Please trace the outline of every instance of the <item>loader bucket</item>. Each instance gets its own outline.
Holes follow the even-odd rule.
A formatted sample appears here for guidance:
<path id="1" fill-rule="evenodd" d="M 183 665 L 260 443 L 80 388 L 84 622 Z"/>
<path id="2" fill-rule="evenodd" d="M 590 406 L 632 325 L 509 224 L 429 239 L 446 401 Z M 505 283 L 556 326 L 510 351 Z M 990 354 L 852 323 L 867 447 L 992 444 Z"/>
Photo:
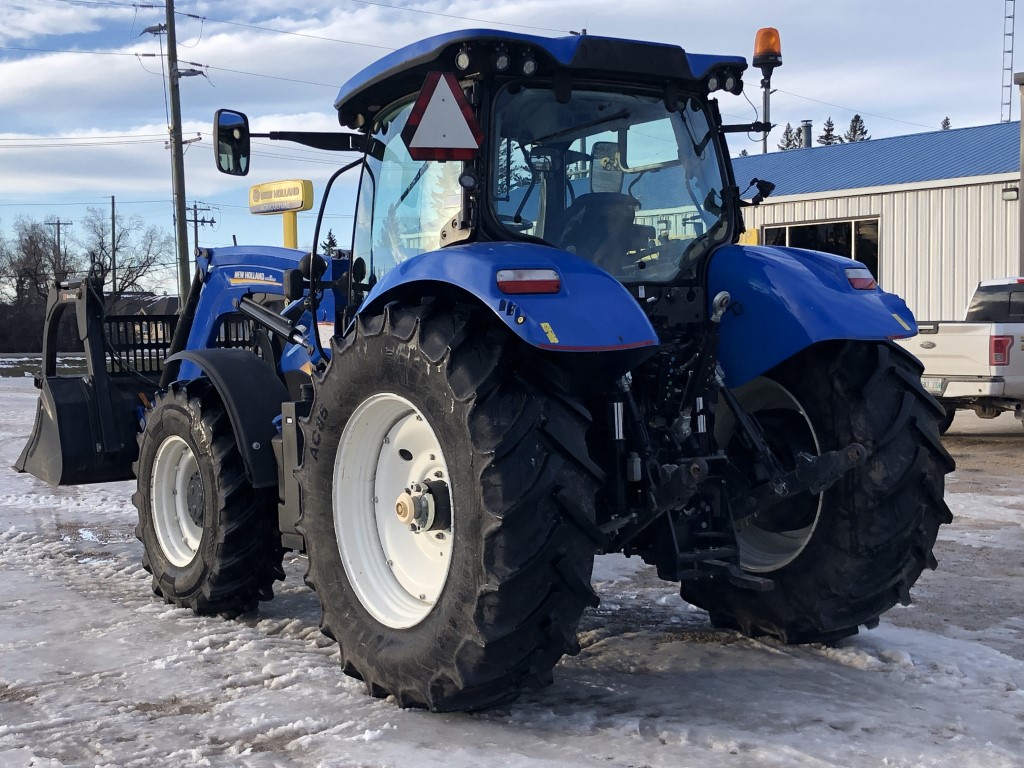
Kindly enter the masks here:
<path id="1" fill-rule="evenodd" d="M 43 377 L 34 426 L 29 440 L 14 466 L 20 472 L 28 472 L 53 485 L 70 485 L 112 481 L 133 478 L 132 463 L 137 457 L 137 411 L 142 407 L 136 393 L 112 389 L 105 403 L 91 378 L 83 376 Z"/>
<path id="2" fill-rule="evenodd" d="M 137 436 L 145 408 L 156 390 L 175 324 L 175 316 L 104 316 L 102 286 L 91 280 L 52 286 L 48 297 L 44 329 L 42 370 L 35 378 L 40 392 L 32 434 L 13 468 L 55 485 L 87 484 L 133 478 L 132 465 L 138 453 Z M 57 374 L 57 332 L 62 313 L 74 306 L 79 336 L 85 348 L 88 373 L 83 376 L 62 376 Z"/>

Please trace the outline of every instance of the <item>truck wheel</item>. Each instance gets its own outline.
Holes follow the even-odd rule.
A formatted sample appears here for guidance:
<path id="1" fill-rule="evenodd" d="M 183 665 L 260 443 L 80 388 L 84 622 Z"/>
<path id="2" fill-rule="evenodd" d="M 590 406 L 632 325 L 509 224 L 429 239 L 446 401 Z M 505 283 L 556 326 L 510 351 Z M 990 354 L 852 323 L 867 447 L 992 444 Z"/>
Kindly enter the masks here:
<path id="1" fill-rule="evenodd" d="M 300 524 L 309 554 L 307 581 L 321 600 L 323 632 L 339 642 L 343 671 L 365 681 L 372 696 L 394 696 L 399 705 L 444 710 L 477 709 L 514 699 L 522 689 L 551 683 L 551 669 L 563 654 L 579 652 L 575 631 L 584 607 L 598 604 L 590 585 L 594 551 L 594 495 L 601 473 L 589 460 L 585 443 L 589 414 L 527 358 L 512 334 L 465 306 L 426 304 L 416 307 L 388 306 L 383 315 L 361 318 L 351 335 L 333 342 L 331 363 L 316 380 L 311 416 L 302 423 L 305 456 L 298 472 L 303 502 Z"/>
<path id="2" fill-rule="evenodd" d="M 713 625 L 736 629 L 751 636 L 769 634 L 791 643 L 835 640 L 856 633 L 860 624 L 871 626 L 896 602 L 909 603 L 909 591 L 925 567 L 937 567 L 932 550 L 940 524 L 953 520 L 943 498 L 944 477 L 955 465 L 937 437 L 943 410 L 921 387 L 916 362 L 895 345 L 870 342 L 824 344 L 809 350 L 735 391 L 742 405 L 754 416 L 783 465 L 791 466 L 798 452 L 820 453 L 858 442 L 868 449 L 868 459 L 821 494 L 804 493 L 769 510 L 735 531 L 743 569 L 776 582 L 773 590 L 761 594 L 737 587 L 722 578 L 682 584 L 682 598 L 709 611 Z M 716 436 L 735 466 L 755 481 L 764 474 L 735 438 L 735 420 L 722 408 L 716 426 Z"/>
<path id="3" fill-rule="evenodd" d="M 204 614 L 236 615 L 254 608 L 258 601 L 273 598 L 273 581 L 283 579 L 282 554 L 276 522 L 276 494 L 273 489 L 254 490 L 245 477 L 244 466 L 226 412 L 213 386 L 204 378 L 186 384 L 173 384 L 170 390 L 158 393 L 140 439 L 139 458 L 133 467 L 139 483 L 132 499 L 140 515 L 135 534 L 144 544 L 143 565 L 152 575 L 153 591 L 168 602 Z"/>

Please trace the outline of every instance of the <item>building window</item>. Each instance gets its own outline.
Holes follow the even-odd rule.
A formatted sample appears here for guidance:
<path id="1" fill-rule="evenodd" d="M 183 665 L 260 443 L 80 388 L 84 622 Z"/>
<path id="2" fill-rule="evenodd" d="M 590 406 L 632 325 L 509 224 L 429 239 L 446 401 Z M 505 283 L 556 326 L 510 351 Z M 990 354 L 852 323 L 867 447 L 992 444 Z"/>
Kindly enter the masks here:
<path id="1" fill-rule="evenodd" d="M 768 245 L 787 246 L 815 250 L 855 259 L 865 264 L 877 281 L 878 277 L 878 242 L 879 220 L 875 218 L 780 226 L 763 228 L 763 244 Z"/>

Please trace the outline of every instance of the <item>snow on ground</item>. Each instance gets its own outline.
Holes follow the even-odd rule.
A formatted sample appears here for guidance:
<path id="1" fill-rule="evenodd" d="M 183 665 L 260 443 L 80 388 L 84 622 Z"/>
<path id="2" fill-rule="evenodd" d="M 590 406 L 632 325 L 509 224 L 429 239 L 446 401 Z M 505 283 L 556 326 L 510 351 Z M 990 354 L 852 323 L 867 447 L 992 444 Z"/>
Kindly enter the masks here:
<path id="1" fill-rule="evenodd" d="M 129 483 L 55 489 L 9 469 L 29 434 L 37 396 L 29 378 L 0 380 L 0 766 L 425 766 L 621 766 L 977 766 L 987 768 L 1024 765 L 1024 610 L 1021 606 L 1024 492 L 949 494 L 957 522 L 943 530 L 937 555 L 953 569 L 925 574 L 917 589 L 921 603 L 892 611 L 876 629 L 830 647 L 789 647 L 710 628 L 706 614 L 683 603 L 672 585 L 661 582 L 641 563 L 618 556 L 599 558 L 594 580 L 603 605 L 585 615 L 581 628 L 582 654 L 559 663 L 554 686 L 485 713 L 440 715 L 399 709 L 392 701 L 367 698 L 360 683 L 341 674 L 334 647 L 319 631 L 316 596 L 302 585 L 303 560 L 294 557 L 276 599 L 241 621 L 197 617 L 154 598 L 141 565 Z"/>

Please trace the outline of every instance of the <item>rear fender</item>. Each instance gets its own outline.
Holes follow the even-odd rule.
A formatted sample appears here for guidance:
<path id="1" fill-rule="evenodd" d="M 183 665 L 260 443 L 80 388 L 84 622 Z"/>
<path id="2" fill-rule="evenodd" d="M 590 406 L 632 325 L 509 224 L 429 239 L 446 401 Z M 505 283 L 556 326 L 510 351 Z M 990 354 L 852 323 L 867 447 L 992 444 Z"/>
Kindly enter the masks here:
<path id="1" fill-rule="evenodd" d="M 448 287 L 470 294 L 514 334 L 533 347 L 555 353 L 583 353 L 637 351 L 641 360 L 659 344 L 655 331 L 635 298 L 610 274 L 578 256 L 555 248 L 527 243 L 498 243 L 466 243 L 418 255 L 386 273 L 377 283 L 359 310 L 360 314 L 379 311 L 391 300 L 437 294 Z M 507 295 L 498 288 L 496 274 L 501 269 L 554 269 L 561 278 L 559 293 Z"/>
<path id="2" fill-rule="evenodd" d="M 845 269 L 864 266 L 849 259 L 820 252 L 778 247 L 729 245 L 718 249 L 712 257 L 709 278 L 709 300 L 723 290 L 730 292 L 732 307 L 721 320 L 719 357 L 729 387 L 738 387 L 813 344 L 831 340 L 887 340 L 908 337 L 917 333 L 917 323 L 901 297 L 878 289 L 857 290 L 850 285 Z"/>

